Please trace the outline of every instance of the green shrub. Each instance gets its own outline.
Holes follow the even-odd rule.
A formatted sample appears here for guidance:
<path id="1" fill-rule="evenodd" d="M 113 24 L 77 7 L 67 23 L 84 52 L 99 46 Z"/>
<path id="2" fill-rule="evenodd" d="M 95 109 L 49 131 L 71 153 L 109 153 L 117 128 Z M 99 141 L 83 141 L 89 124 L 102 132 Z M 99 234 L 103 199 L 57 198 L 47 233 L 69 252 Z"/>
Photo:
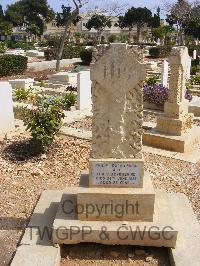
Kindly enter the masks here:
<path id="1" fill-rule="evenodd" d="M 196 66 L 192 66 L 191 69 L 191 75 L 196 75 L 198 71 L 198 67 Z"/>
<path id="2" fill-rule="evenodd" d="M 40 82 L 39 80 L 39 86 L 42 87 L 40 88 L 45 87 L 45 80 L 41 80 Z"/>
<path id="3" fill-rule="evenodd" d="M 24 72 L 27 68 L 27 64 L 28 58 L 20 55 L 2 55 L 4 56 L 0 56 L 0 77 L 5 76 L 7 76 L 15 74 L 20 74 Z"/>
<path id="4" fill-rule="evenodd" d="M 64 109 L 67 110 L 69 110 L 71 106 L 74 106 L 76 102 L 76 97 L 74 93 L 72 92 L 68 93 L 64 96 L 64 97 L 62 101 Z"/>
<path id="5" fill-rule="evenodd" d="M 170 55 L 172 48 L 172 46 L 168 45 L 163 46 L 153 47 L 149 49 L 149 53 L 151 57 L 155 58 L 159 58 L 168 57 Z"/>
<path id="6" fill-rule="evenodd" d="M 20 102 L 23 101 L 27 101 L 32 93 L 32 88 L 28 89 L 24 88 L 17 88 L 14 92 L 14 96 L 16 100 Z"/>
<path id="7" fill-rule="evenodd" d="M 190 84 L 193 85 L 200 85 L 200 76 L 198 75 L 199 76 L 195 76 L 190 79 Z"/>
<path id="8" fill-rule="evenodd" d="M 64 47 L 64 49 L 62 59 L 67 59 L 78 58 L 80 57 L 80 53 L 83 49 L 84 48 L 80 46 L 76 46 L 74 47 L 70 45 L 68 45 Z M 49 61 L 58 59 L 57 58 L 58 50 L 58 48 L 49 48 L 44 52 L 45 58 L 45 59 Z"/>
<path id="9" fill-rule="evenodd" d="M 35 49 L 34 44 L 34 42 L 26 42 L 24 41 L 21 40 L 17 41 L 6 41 L 7 45 L 8 48 L 13 49 L 17 49 L 17 48 L 25 50 L 30 50 Z"/>
<path id="10" fill-rule="evenodd" d="M 20 109 L 23 116 L 24 122 L 26 126 L 26 130 L 31 132 L 32 138 L 35 145 L 36 150 L 40 152 L 45 152 L 48 148 L 53 142 L 57 133 L 58 133 L 62 125 L 62 120 L 64 117 L 63 104 L 59 97 L 54 97 L 38 96 L 34 104 L 35 108 L 31 109 L 31 110 L 25 107 Z"/>
<path id="11" fill-rule="evenodd" d="M 191 75 L 196 75 L 198 71 L 198 67 L 200 60 L 199 62 L 199 58 L 198 58 L 194 60 L 192 60 L 191 65 Z"/>
<path id="12" fill-rule="evenodd" d="M 80 52 L 80 57 L 82 61 L 83 65 L 90 65 L 90 64 L 92 61 L 92 50 L 90 49 L 86 50 L 88 49 L 85 49 Z"/>
<path id="13" fill-rule="evenodd" d="M 157 83 L 159 79 L 158 78 L 157 76 L 153 76 L 153 77 L 146 78 L 145 83 L 149 85 L 152 85 Z"/>
<path id="14" fill-rule="evenodd" d="M 49 45 L 48 41 L 44 40 L 42 41 L 40 41 L 36 44 L 40 47 L 47 47 Z"/>
<path id="15" fill-rule="evenodd" d="M 110 43 L 114 43 L 117 39 L 117 36 L 115 35 L 110 35 L 108 38 L 108 42 Z"/>
<path id="16" fill-rule="evenodd" d="M 0 53 L 5 53 L 5 52 L 7 48 L 6 43 L 2 42 L 0 42 Z"/>
<path id="17" fill-rule="evenodd" d="M 200 54 L 200 45 L 188 45 L 188 51 L 190 56 L 193 57 L 193 51 L 196 50 L 197 52 L 197 56 L 199 56 Z"/>

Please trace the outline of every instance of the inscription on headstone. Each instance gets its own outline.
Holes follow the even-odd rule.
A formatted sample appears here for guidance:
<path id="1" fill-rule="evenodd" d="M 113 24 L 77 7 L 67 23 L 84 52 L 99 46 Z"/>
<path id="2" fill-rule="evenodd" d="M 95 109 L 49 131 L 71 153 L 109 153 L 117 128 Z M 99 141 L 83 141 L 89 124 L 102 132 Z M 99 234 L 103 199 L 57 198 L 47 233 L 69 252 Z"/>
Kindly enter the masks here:
<path id="1" fill-rule="evenodd" d="M 141 183 L 142 169 L 142 163 L 140 162 L 112 162 L 106 161 L 104 162 L 92 162 L 91 165 L 92 177 L 92 181 L 94 185 L 114 185 L 118 186 L 120 185 L 124 186 L 129 185 L 138 185 Z"/>

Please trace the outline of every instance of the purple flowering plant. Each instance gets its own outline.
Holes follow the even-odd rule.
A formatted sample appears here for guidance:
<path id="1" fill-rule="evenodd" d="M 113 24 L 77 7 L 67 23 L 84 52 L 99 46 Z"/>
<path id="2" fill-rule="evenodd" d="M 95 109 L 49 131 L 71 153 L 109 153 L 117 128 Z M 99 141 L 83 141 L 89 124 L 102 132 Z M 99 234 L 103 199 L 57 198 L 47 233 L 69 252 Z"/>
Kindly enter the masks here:
<path id="1" fill-rule="evenodd" d="M 143 88 L 144 96 L 144 101 L 146 101 L 150 103 L 153 103 L 157 105 L 164 105 L 165 101 L 167 101 L 168 97 L 168 93 L 169 89 L 161 84 L 156 83 L 154 84 L 145 84 Z"/>
<path id="2" fill-rule="evenodd" d="M 169 88 L 160 84 L 154 81 L 156 80 L 150 80 L 148 79 L 144 85 L 143 87 L 144 101 L 158 105 L 164 105 L 165 101 L 169 100 L 168 99 Z M 187 86 L 185 94 L 185 99 L 186 99 L 191 102 L 193 98 Z M 152 81 L 154 82 L 151 82 Z"/>

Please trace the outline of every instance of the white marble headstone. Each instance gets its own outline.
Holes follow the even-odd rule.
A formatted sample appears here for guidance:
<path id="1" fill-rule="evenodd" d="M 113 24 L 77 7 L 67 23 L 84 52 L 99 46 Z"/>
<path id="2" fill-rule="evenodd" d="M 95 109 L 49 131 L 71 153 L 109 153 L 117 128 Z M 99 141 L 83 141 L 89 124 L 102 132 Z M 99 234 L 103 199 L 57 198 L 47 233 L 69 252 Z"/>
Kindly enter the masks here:
<path id="1" fill-rule="evenodd" d="M 77 100 L 78 110 L 81 110 L 86 109 L 91 110 L 92 108 L 92 100 L 91 87 L 90 70 L 84 70 L 86 71 L 81 71 L 78 73 L 78 77 Z"/>
<path id="2" fill-rule="evenodd" d="M 8 133 L 9 131 L 13 131 L 15 127 L 14 120 L 13 104 L 12 95 L 12 88 L 9 82 L 0 82 L 0 134 L 4 133 Z"/>
<path id="3" fill-rule="evenodd" d="M 169 68 L 169 64 L 165 59 L 162 66 L 161 79 L 161 84 L 164 86 L 168 87 L 168 76 Z"/>

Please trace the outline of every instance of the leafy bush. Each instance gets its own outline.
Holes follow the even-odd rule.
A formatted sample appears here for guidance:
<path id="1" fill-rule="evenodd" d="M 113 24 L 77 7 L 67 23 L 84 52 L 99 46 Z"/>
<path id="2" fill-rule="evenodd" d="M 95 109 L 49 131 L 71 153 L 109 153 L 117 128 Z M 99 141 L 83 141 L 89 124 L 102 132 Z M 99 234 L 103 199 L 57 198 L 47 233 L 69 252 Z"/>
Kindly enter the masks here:
<path id="1" fill-rule="evenodd" d="M 157 47 L 153 47 L 149 49 L 149 53 L 151 57 L 153 57 L 158 58 L 160 55 L 160 49 Z"/>
<path id="2" fill-rule="evenodd" d="M 4 42 L 0 42 L 0 53 L 4 53 L 6 51 L 7 47 L 5 43 Z"/>
<path id="3" fill-rule="evenodd" d="M 27 42 L 20 40 L 18 41 L 6 41 L 7 45 L 8 48 L 13 49 L 20 48 L 18 49 L 29 50 L 35 49 L 34 44 L 33 42 Z"/>
<path id="4" fill-rule="evenodd" d="M 66 90 L 66 91 L 77 92 L 77 87 L 71 85 L 67 87 Z"/>
<path id="5" fill-rule="evenodd" d="M 47 47 L 49 45 L 48 41 L 44 40 L 42 41 L 40 41 L 36 44 L 40 47 Z"/>
<path id="6" fill-rule="evenodd" d="M 145 84 L 143 89 L 144 95 L 144 101 L 146 101 L 150 103 L 153 103 L 159 105 L 164 105 L 165 101 L 167 101 L 168 97 L 168 88 L 160 84 L 156 84 L 158 83 L 154 84 L 150 84 L 152 85 Z"/>
<path id="7" fill-rule="evenodd" d="M 28 58 L 20 55 L 2 55 L 4 56 L 0 56 L 0 77 L 5 76 L 7 76 L 15 74 L 20 74 L 24 72 L 27 68 L 27 64 Z"/>
<path id="8" fill-rule="evenodd" d="M 114 43 L 117 39 L 117 36 L 115 35 L 110 35 L 108 38 L 108 42 L 110 43 Z"/>
<path id="9" fill-rule="evenodd" d="M 153 77 L 146 78 L 145 83 L 149 85 L 152 85 L 157 83 L 158 81 L 158 77 L 157 76 L 153 76 Z"/>
<path id="10" fill-rule="evenodd" d="M 196 75 L 196 74 L 198 71 L 198 66 L 200 62 L 198 57 L 197 59 L 193 60 L 192 59 L 191 66 L 191 75 Z"/>
<path id="11" fill-rule="evenodd" d="M 53 142 L 57 133 L 58 133 L 62 125 L 62 119 L 64 118 L 63 103 L 61 102 L 59 97 L 55 97 L 37 96 L 35 103 L 35 108 L 31 109 L 31 110 L 25 107 L 21 108 L 22 113 L 24 118 L 24 122 L 26 126 L 26 130 L 30 131 L 37 151 L 41 152 L 46 151 Z"/>
<path id="12" fill-rule="evenodd" d="M 192 85 L 200 85 L 200 76 L 195 76 L 191 78 L 190 83 Z"/>
<path id="13" fill-rule="evenodd" d="M 83 47 L 77 46 L 74 47 L 70 45 L 66 46 L 64 48 L 62 59 L 67 59 L 78 58 L 80 57 L 80 53 L 83 49 Z M 49 49 L 45 50 L 44 55 L 45 55 L 45 59 L 49 61 L 54 60 L 58 59 L 57 58 L 58 50 L 58 48 L 47 48 Z"/>
<path id="14" fill-rule="evenodd" d="M 196 75 L 198 71 L 198 67 L 196 66 L 192 66 L 191 69 L 191 75 Z"/>
<path id="15" fill-rule="evenodd" d="M 72 92 L 68 93 L 64 96 L 64 97 L 62 101 L 64 109 L 67 110 L 69 110 L 71 106 L 74 106 L 76 102 L 76 97 L 74 93 Z"/>
<path id="16" fill-rule="evenodd" d="M 92 61 L 92 50 L 90 49 L 87 50 L 85 49 L 80 52 L 80 57 L 82 61 L 83 65 L 90 65 L 90 64 Z"/>
<path id="17" fill-rule="evenodd" d="M 200 45 L 188 45 L 188 51 L 190 56 L 193 57 L 193 51 L 196 50 L 197 52 L 197 56 L 199 56 L 200 54 Z"/>
<path id="18" fill-rule="evenodd" d="M 172 46 L 170 45 L 167 45 L 163 46 L 153 47 L 149 49 L 149 53 L 151 57 L 155 58 L 159 58 L 168 57 L 170 55 L 172 48 Z"/>
<path id="19" fill-rule="evenodd" d="M 14 92 L 14 96 L 16 100 L 20 102 L 23 101 L 27 101 L 31 95 L 32 93 L 32 89 L 30 88 L 31 89 L 21 88 L 17 88 Z"/>
<path id="20" fill-rule="evenodd" d="M 39 86 L 42 87 L 40 88 L 45 87 L 45 80 L 41 80 L 40 82 L 39 80 Z"/>

